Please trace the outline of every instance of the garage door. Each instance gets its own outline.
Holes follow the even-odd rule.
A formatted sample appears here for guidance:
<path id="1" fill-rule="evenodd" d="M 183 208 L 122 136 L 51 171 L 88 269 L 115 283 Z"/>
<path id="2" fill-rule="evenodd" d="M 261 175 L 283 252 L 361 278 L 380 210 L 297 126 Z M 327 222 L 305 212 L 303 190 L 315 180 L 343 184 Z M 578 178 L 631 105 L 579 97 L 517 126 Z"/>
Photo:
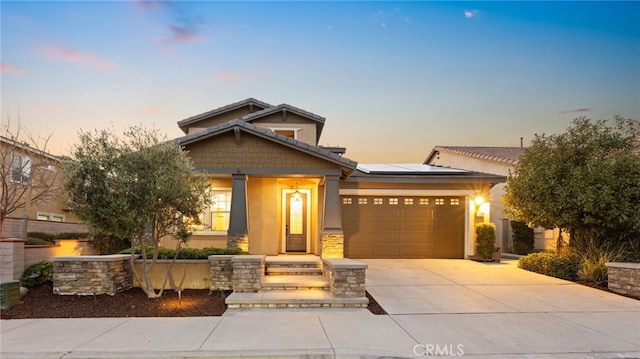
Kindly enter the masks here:
<path id="1" fill-rule="evenodd" d="M 397 197 L 375 196 L 341 196 L 343 228 L 345 237 L 345 255 L 350 258 L 464 258 L 464 224 L 465 212 L 464 197 L 419 197 L 401 196 Z"/>

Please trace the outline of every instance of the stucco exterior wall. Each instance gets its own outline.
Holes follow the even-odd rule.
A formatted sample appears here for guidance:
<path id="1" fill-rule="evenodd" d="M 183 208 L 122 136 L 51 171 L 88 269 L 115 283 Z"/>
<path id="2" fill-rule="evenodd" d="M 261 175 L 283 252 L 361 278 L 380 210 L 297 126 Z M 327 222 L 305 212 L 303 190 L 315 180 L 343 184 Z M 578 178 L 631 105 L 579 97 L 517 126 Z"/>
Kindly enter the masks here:
<path id="1" fill-rule="evenodd" d="M 278 234 L 279 222 L 275 219 L 279 218 L 278 211 L 278 186 L 276 178 L 250 178 L 247 184 L 247 191 L 249 206 L 249 223 L 250 247 L 251 253 L 259 254 L 278 255 Z"/>

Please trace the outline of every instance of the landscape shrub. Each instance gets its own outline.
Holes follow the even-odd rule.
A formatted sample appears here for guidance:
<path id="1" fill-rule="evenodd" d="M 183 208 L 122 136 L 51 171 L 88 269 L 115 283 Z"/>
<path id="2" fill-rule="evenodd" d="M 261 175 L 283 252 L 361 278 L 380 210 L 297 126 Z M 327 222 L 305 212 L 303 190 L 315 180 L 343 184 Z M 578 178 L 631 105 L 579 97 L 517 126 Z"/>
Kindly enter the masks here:
<path id="1" fill-rule="evenodd" d="M 577 273 L 579 279 L 584 281 L 589 282 L 602 287 L 606 287 L 608 282 L 608 272 L 607 268 L 605 264 L 607 261 L 603 258 L 596 260 L 590 259 L 584 260 L 579 269 Z"/>
<path id="2" fill-rule="evenodd" d="M 50 243 L 54 243 L 54 242 L 56 238 L 54 234 L 42 232 L 27 232 L 27 238 L 30 239 L 38 239 L 50 242 Z"/>
<path id="3" fill-rule="evenodd" d="M 526 223 L 518 221 L 511 221 L 512 232 L 513 236 L 513 249 L 514 253 L 521 255 L 525 255 L 531 253 L 534 248 L 534 240 L 535 238 L 533 229 L 529 227 Z"/>
<path id="4" fill-rule="evenodd" d="M 589 282 L 601 286 L 606 286 L 608 281 L 608 271 L 605 262 L 621 262 L 626 261 L 629 257 L 629 253 L 626 247 L 622 245 L 616 245 L 598 244 L 591 241 L 585 241 L 580 247 L 572 247 L 572 250 L 580 257 L 581 261 L 578 271 L 578 280 Z"/>
<path id="5" fill-rule="evenodd" d="M 242 255 L 247 253 L 238 248 L 219 248 L 207 247 L 202 249 L 186 248 L 180 249 L 177 259 L 199 259 L 206 260 L 211 255 Z M 164 247 L 160 247 L 158 251 L 158 259 L 173 259 L 175 255 L 175 251 L 176 250 Z M 153 247 L 148 246 L 146 251 L 147 253 L 147 259 L 153 259 Z M 131 254 L 131 247 L 120 251 L 120 254 Z M 140 248 L 136 246 L 135 253 L 140 254 Z"/>
<path id="6" fill-rule="evenodd" d="M 89 243 L 91 247 L 97 250 L 101 254 L 111 254 L 118 253 L 123 250 L 131 247 L 130 240 L 113 235 L 101 234 L 95 234 Z"/>
<path id="7" fill-rule="evenodd" d="M 518 267 L 526 270 L 562 279 L 571 280 L 576 280 L 578 269 L 581 263 L 581 259 L 570 251 L 566 250 L 558 253 L 544 252 L 533 253 L 519 259 L 518 263 Z"/>
<path id="8" fill-rule="evenodd" d="M 25 241 L 25 245 L 54 245 L 55 243 L 56 242 L 45 240 L 46 239 L 34 238 L 27 238 Z"/>
<path id="9" fill-rule="evenodd" d="M 491 259 L 494 250 L 495 238 L 495 225 L 492 223 L 481 223 L 476 225 L 476 250 L 478 255 L 484 259 Z"/>
<path id="10" fill-rule="evenodd" d="M 86 232 L 61 232 L 56 234 L 55 235 L 55 239 L 87 239 L 91 237 L 90 233 Z"/>
<path id="11" fill-rule="evenodd" d="M 45 260 L 32 265 L 25 269 L 20 279 L 21 285 L 25 287 L 33 287 L 49 281 L 53 281 L 53 262 Z"/>

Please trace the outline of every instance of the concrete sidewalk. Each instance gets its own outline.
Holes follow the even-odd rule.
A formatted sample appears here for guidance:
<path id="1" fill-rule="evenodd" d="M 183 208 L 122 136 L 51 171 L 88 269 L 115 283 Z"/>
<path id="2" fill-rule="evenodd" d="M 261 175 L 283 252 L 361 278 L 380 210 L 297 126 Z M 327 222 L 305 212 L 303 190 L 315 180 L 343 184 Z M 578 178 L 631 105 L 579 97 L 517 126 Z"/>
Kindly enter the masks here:
<path id="1" fill-rule="evenodd" d="M 640 301 L 521 270 L 512 262 L 489 264 L 460 260 L 364 260 L 369 266 L 367 273 L 367 289 L 390 314 L 382 316 L 372 315 L 367 309 L 229 309 L 222 317 L 1 320 L 1 337 L 0 358 L 206 358 L 241 357 L 270 358 L 281 357 L 354 358 L 438 356 L 480 356 L 484 358 L 599 358 L 640 357 Z"/>

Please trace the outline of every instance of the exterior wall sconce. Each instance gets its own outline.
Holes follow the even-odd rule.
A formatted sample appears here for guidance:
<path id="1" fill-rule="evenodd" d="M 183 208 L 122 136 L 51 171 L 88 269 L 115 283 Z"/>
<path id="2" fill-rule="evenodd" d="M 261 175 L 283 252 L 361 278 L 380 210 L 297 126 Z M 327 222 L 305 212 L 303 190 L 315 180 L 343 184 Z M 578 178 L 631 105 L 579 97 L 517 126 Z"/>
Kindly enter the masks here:
<path id="1" fill-rule="evenodd" d="M 489 203 L 485 201 L 484 197 L 480 196 L 476 196 L 474 200 L 475 205 L 476 215 L 478 217 L 483 217 L 488 213 L 490 208 Z"/>

